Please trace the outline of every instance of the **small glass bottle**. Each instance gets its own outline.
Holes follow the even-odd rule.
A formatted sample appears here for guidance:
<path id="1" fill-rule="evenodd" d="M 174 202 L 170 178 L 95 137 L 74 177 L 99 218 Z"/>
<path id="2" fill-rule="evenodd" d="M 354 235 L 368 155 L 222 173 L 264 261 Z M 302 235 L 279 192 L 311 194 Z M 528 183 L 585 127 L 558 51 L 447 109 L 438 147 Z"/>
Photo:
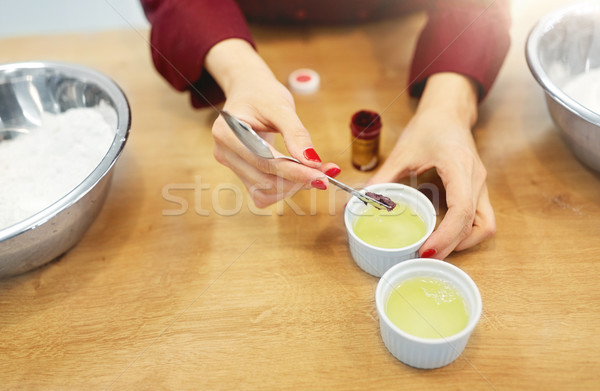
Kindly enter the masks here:
<path id="1" fill-rule="evenodd" d="M 361 110 L 353 115 L 350 126 L 352 137 L 352 155 L 351 160 L 354 167 L 362 171 L 369 171 L 374 169 L 379 163 L 379 152 L 380 134 L 382 125 L 380 116 L 375 112 L 365 110 Z"/>

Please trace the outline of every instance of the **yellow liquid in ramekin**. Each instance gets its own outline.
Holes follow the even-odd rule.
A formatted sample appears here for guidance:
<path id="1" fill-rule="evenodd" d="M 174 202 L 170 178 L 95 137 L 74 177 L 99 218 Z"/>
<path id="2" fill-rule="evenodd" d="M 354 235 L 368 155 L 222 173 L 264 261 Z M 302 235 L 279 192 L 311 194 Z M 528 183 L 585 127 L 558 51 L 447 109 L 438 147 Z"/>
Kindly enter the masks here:
<path id="1" fill-rule="evenodd" d="M 458 333 L 466 327 L 469 320 L 468 309 L 464 299 L 457 289 L 447 282 L 436 278 L 428 277 L 415 277 L 402 282 L 395 286 L 388 299 L 385 306 L 385 313 L 392 323 L 405 332 L 418 337 L 431 339 L 448 337 Z"/>
<path id="2" fill-rule="evenodd" d="M 392 211 L 380 210 L 370 205 L 367 208 L 354 222 L 353 231 L 363 241 L 373 246 L 390 249 L 406 247 L 419 241 L 427 233 L 427 226 L 419 215 L 411 208 L 407 204 L 398 203 Z"/>

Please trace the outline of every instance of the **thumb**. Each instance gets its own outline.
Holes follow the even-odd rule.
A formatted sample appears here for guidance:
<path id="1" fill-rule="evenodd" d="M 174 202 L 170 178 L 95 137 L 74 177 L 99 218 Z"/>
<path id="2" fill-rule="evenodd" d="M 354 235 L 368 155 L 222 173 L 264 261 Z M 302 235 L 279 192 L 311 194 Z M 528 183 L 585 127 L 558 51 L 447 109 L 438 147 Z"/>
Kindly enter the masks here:
<path id="1" fill-rule="evenodd" d="M 321 165 L 321 159 L 313 146 L 310 135 L 297 116 L 295 112 L 290 115 L 276 117 L 272 119 L 273 126 L 282 134 L 285 145 L 291 156 L 299 160 L 308 167 L 319 168 Z"/>

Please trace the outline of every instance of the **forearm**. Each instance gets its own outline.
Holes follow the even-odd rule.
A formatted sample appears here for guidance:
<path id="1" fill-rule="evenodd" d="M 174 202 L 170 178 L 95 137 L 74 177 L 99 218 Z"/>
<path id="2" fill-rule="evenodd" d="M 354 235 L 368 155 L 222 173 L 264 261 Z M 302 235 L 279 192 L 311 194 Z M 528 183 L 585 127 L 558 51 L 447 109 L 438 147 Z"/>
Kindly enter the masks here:
<path id="1" fill-rule="evenodd" d="M 410 71 L 409 84 L 411 96 L 421 96 L 425 82 L 432 75 L 442 72 L 456 72 L 470 77 L 479 83 L 478 97 L 480 101 L 487 95 L 497 76 L 508 50 L 510 43 L 510 0 L 481 1 L 465 0 L 433 0 L 426 3 L 429 5 L 428 20 L 418 39 Z"/>
<path id="2" fill-rule="evenodd" d="M 152 26 L 150 39 L 152 59 L 158 72 L 178 91 L 191 91 L 191 102 L 194 107 L 203 107 L 218 103 L 224 99 L 223 93 L 213 78 L 204 67 L 206 56 L 209 50 L 219 43 L 232 38 L 239 38 L 253 44 L 252 38 L 243 15 L 234 0 L 140 0 L 145 12 Z"/>
<path id="3" fill-rule="evenodd" d="M 274 78 L 274 75 L 267 65 L 250 44 L 245 40 L 233 38 L 224 40 L 214 45 L 208 52 L 205 58 L 205 68 L 213 77 L 227 96 L 238 86 L 243 83 L 253 82 L 266 78 Z"/>
<path id="4" fill-rule="evenodd" d="M 466 129 L 471 129 L 477 120 L 478 90 L 478 84 L 470 78 L 456 73 L 447 72 L 432 74 L 427 80 L 426 85 L 418 105 L 417 114 L 425 114 L 431 112 L 437 112 L 431 115 L 438 115 L 441 111 L 452 120 L 461 125 Z"/>

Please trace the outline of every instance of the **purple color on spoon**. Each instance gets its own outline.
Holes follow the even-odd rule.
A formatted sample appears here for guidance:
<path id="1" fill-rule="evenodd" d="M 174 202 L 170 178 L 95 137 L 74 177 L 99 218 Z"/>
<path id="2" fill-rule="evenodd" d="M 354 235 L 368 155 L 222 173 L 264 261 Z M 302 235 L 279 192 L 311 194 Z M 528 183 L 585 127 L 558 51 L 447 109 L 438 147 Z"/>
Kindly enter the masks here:
<path id="1" fill-rule="evenodd" d="M 374 199 L 375 200 L 380 202 L 386 205 L 386 208 L 388 212 L 393 210 L 396 205 L 396 203 L 389 198 L 385 196 L 376 193 L 370 192 L 366 192 L 365 195 Z"/>

